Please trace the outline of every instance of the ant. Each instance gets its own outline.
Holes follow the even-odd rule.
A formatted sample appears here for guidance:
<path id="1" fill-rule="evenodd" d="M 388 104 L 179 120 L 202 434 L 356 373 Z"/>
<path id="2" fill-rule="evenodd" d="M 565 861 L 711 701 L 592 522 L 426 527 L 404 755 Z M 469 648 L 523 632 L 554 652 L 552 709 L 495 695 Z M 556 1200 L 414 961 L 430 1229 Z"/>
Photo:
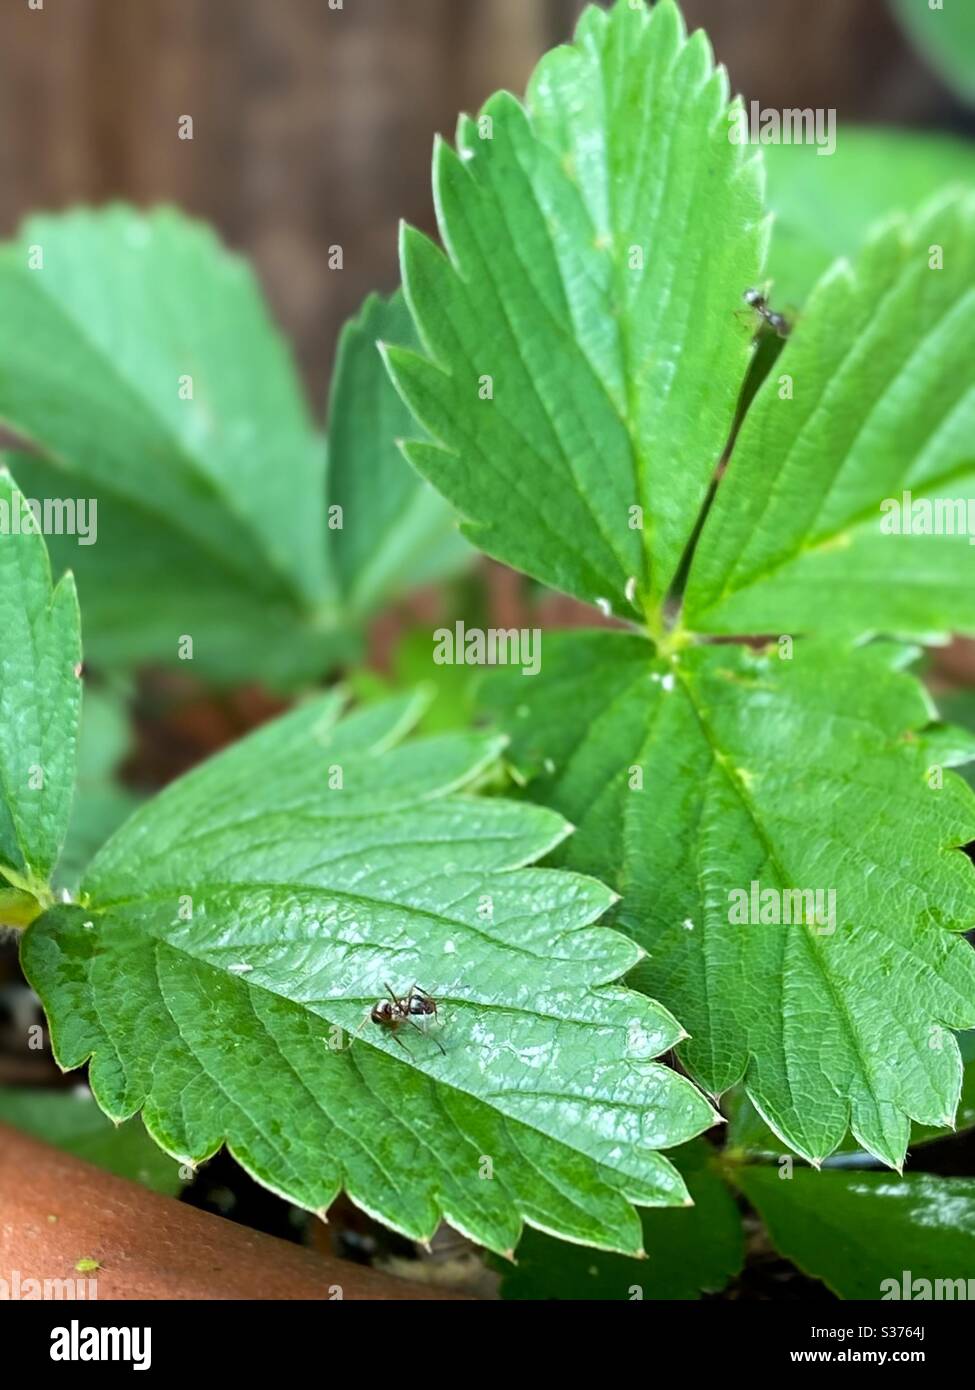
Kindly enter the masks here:
<path id="1" fill-rule="evenodd" d="M 746 303 L 757 312 L 769 327 L 781 338 L 786 338 L 790 331 L 790 325 L 787 319 L 780 313 L 770 309 L 767 296 L 764 292 L 753 288 L 745 291 L 743 297 Z"/>
<path id="2" fill-rule="evenodd" d="M 409 1053 L 410 1051 L 397 1035 L 399 1029 L 407 1025 L 411 1026 L 421 1033 L 426 1035 L 431 1025 L 439 1022 L 436 1000 L 414 982 L 405 996 L 397 996 L 387 982 L 384 986 L 390 998 L 379 1000 L 373 1007 L 368 1017 L 370 1021 L 388 1031 L 393 1040 Z M 432 1040 L 445 1056 L 446 1051 L 439 1039 L 431 1035 Z"/>

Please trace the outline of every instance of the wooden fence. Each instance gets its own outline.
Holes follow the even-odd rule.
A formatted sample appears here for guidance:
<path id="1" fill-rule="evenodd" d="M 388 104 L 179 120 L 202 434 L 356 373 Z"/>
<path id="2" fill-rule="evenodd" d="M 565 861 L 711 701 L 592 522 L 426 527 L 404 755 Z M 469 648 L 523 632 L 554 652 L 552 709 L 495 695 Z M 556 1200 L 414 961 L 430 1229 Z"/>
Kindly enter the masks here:
<path id="1" fill-rule="evenodd" d="M 475 109 L 499 85 L 519 92 L 542 50 L 569 36 L 583 0 L 347 0 L 336 10 L 337 0 L 2 0 L 0 7 L 0 234 L 8 235 L 27 211 L 121 197 L 142 204 L 170 201 L 214 222 L 227 239 L 255 259 L 279 319 L 296 342 L 312 394 L 322 397 L 338 327 L 369 289 L 395 286 L 397 219 L 432 228 L 429 164 L 433 132 L 452 133 L 458 111 Z M 707 27 L 738 88 L 770 105 L 834 105 L 844 117 L 942 120 L 951 103 L 905 47 L 879 0 L 685 0 L 689 22 Z M 326 247 L 344 246 L 344 270 L 328 270 Z M 193 116 L 194 140 L 176 138 L 181 115 Z"/>

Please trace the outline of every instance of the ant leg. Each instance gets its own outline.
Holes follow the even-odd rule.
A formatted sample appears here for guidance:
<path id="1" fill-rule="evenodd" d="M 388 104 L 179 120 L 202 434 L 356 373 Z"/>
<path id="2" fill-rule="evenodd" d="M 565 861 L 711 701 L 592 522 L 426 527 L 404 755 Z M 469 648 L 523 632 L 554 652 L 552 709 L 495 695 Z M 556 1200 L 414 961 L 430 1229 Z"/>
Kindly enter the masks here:
<path id="1" fill-rule="evenodd" d="M 395 1042 L 413 1059 L 413 1054 L 403 1041 L 399 1038 L 396 1032 L 394 1030 L 388 1034 L 392 1039 Z"/>
<path id="2" fill-rule="evenodd" d="M 403 1020 L 411 1025 L 423 1036 L 436 1044 L 440 1050 L 442 1054 L 446 1056 L 446 1050 L 438 1038 L 433 1033 L 428 1033 L 422 1028 L 411 1018 Z"/>
<path id="3" fill-rule="evenodd" d="M 391 999 L 394 1005 L 398 1008 L 402 1005 L 403 1000 L 397 996 L 396 996 L 391 987 L 388 983 L 385 983 L 385 988 Z"/>

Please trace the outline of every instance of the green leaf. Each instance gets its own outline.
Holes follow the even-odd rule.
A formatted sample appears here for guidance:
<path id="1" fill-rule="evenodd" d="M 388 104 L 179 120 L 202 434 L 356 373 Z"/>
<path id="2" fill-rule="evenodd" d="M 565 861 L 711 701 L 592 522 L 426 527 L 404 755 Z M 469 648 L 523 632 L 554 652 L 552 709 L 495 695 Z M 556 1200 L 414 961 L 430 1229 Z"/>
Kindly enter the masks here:
<path id="1" fill-rule="evenodd" d="M 975 1129 L 975 1032 L 969 1031 L 960 1035 L 958 1041 L 963 1068 L 960 1096 L 952 1128 L 954 1132 L 962 1133 Z M 928 1143 L 950 1137 L 944 1127 L 929 1125 L 916 1125 L 912 1127 L 911 1142 L 912 1149 Z"/>
<path id="2" fill-rule="evenodd" d="M 19 930 L 27 926 L 42 911 L 38 898 L 42 895 L 40 887 L 37 887 L 38 896 L 32 891 L 11 887 L 5 878 L 0 877 L 0 928 L 9 928 L 13 930 Z"/>
<path id="3" fill-rule="evenodd" d="M 952 631 L 975 631 L 975 548 L 970 543 L 969 512 L 975 520 L 975 393 L 961 364 L 975 358 L 975 194 L 943 201 L 913 225 L 896 220 L 873 240 L 852 269 L 841 262 L 817 285 L 791 338 L 752 404 L 697 547 L 685 596 L 685 623 L 695 631 L 726 633 L 890 632 L 923 638 Z M 947 534 L 889 534 L 891 509 L 908 492 L 916 503 L 947 507 L 951 529 Z M 943 248 L 944 269 L 931 269 L 931 247 Z"/>
<path id="4" fill-rule="evenodd" d="M 0 873 L 16 888 L 42 893 L 58 857 L 66 834 L 74 782 L 78 725 L 81 697 L 80 665 L 81 661 L 80 621 L 73 579 L 69 574 L 54 588 L 43 537 L 32 528 L 24 534 L 23 497 L 9 473 L 0 468 L 0 739 Z"/>
<path id="5" fill-rule="evenodd" d="M 872 128 L 841 124 L 837 130 L 835 152 L 823 158 L 813 144 L 783 144 L 763 146 L 763 157 L 767 173 L 767 203 L 775 215 L 768 264 L 776 307 L 794 311 L 802 306 L 815 283 L 838 257 L 857 254 L 874 224 L 894 213 L 913 213 L 949 184 L 975 185 L 975 149 L 970 142 L 949 136 L 886 128 Z"/>
<path id="6" fill-rule="evenodd" d="M 100 1110 L 91 1095 L 20 1088 L 0 1088 L 0 1120 L 114 1174 L 137 1182 L 165 1195 L 175 1196 L 183 1189 L 178 1167 L 150 1138 L 139 1120 L 117 1126 Z"/>
<path id="7" fill-rule="evenodd" d="M 926 0 L 892 0 L 893 8 L 903 27 L 930 64 L 959 97 L 971 104 L 975 104 L 975 11 L 966 0 L 951 0 L 935 8 Z"/>
<path id="8" fill-rule="evenodd" d="M 330 396 L 328 489 L 330 506 L 341 506 L 342 526 L 329 531 L 340 593 L 350 613 L 370 612 L 391 596 L 450 574 L 470 556 L 470 550 L 457 531 L 455 517 L 439 495 L 405 464 L 398 447 L 399 438 L 413 429 L 412 418 L 391 385 L 378 350 L 379 341 L 415 346 L 416 340 L 411 318 L 399 291 L 388 300 L 369 295 L 357 317 L 346 324 L 341 334 Z"/>
<path id="9" fill-rule="evenodd" d="M 960 762 L 959 767 L 961 774 L 969 784 L 975 788 L 975 690 L 963 689 L 948 692 L 937 697 L 939 711 L 946 720 L 955 721 L 961 726 L 973 749 L 972 753 Z"/>
<path id="10" fill-rule="evenodd" d="M 749 1165 L 736 1171 L 734 1179 L 766 1223 L 771 1238 L 778 1250 L 806 1273 L 825 1282 L 840 1298 L 874 1300 L 909 1297 L 970 1298 L 973 1285 L 966 1285 L 960 1293 L 954 1280 L 975 1281 L 975 1180 L 910 1173 L 894 1179 L 889 1175 L 795 1169 L 790 1179 L 782 1180 L 777 1169 Z M 930 1281 L 929 1289 L 913 1284 L 915 1280 Z"/>
<path id="11" fill-rule="evenodd" d="M 928 1143 L 948 1139 L 955 1133 L 961 1134 L 975 1128 L 975 1030 L 959 1035 L 958 1044 L 963 1066 L 961 1093 L 952 1128 L 912 1124 L 909 1147 L 912 1151 Z M 727 1136 L 729 1146 L 751 1154 L 779 1154 L 785 1152 L 787 1147 L 768 1126 L 743 1093 L 733 1094 Z M 848 1136 L 838 1147 L 837 1152 L 846 1155 L 863 1154 L 855 1140 Z"/>
<path id="12" fill-rule="evenodd" d="M 243 261 L 226 253 L 209 230 L 169 209 L 143 214 L 117 206 L 31 219 L 0 255 L 0 418 L 43 455 L 32 480 L 39 499 L 72 497 L 97 502 L 93 543 L 62 536 L 57 558 L 79 569 L 91 656 L 175 660 L 181 635 L 195 637 L 194 660 L 219 667 L 222 653 L 208 650 L 213 642 L 251 649 L 286 623 L 335 626 L 325 584 L 324 446 L 309 420 L 290 358 L 270 324 L 257 287 Z"/>
<path id="13" fill-rule="evenodd" d="M 540 1232 L 527 1231 L 518 1246 L 515 1265 L 506 1267 L 502 1287 L 503 1297 L 509 1300 L 671 1300 L 699 1298 L 701 1291 L 718 1292 L 740 1271 L 744 1252 L 741 1220 L 733 1196 L 708 1161 L 715 1150 L 696 1140 L 671 1155 L 686 1181 L 695 1206 L 686 1210 L 646 1210 L 641 1213 L 646 1260 L 640 1260 L 566 1244 Z"/>
<path id="14" fill-rule="evenodd" d="M 307 682 L 335 663 L 348 658 L 355 650 L 352 638 L 336 628 L 336 616 L 329 607 L 305 612 L 289 600 L 260 595 L 210 558 L 198 546 L 166 528 L 162 520 L 102 492 L 98 496 L 98 542 L 81 548 L 73 535 L 48 535 L 47 540 L 55 572 L 77 568 L 80 599 L 85 614 L 85 656 L 94 669 L 109 670 L 153 663 L 177 664 L 221 685 L 254 680 L 258 652 L 262 683 L 286 690 Z M 16 471 L 25 494 L 38 499 L 64 496 L 64 476 L 52 466 L 21 454 L 16 457 Z M 185 637 L 193 639 L 192 660 L 184 665 L 179 654 Z"/>
<path id="15" fill-rule="evenodd" d="M 606 631 L 546 636 L 541 673 L 530 681 L 506 673 L 488 682 L 486 700 L 512 738 L 512 758 L 525 775 L 537 774 L 531 793 L 579 826 L 560 856 L 566 866 L 597 874 L 623 894 L 617 923 L 650 953 L 633 980 L 674 1011 L 691 1034 L 681 1058 L 708 1091 L 719 1095 L 740 1080 L 766 1120 L 797 1152 L 818 1163 L 840 1143 L 849 1124 L 862 1146 L 893 1166 L 903 1162 L 910 1121 L 948 1125 L 957 1106 L 962 1070 L 957 1045 L 946 1029 L 975 1026 L 975 954 L 958 934 L 975 924 L 975 873 L 959 847 L 975 837 L 975 798 L 950 770 L 940 791 L 928 783 L 931 760 L 924 731 L 932 712 L 917 681 L 891 667 L 906 656 L 882 645 L 848 652 L 797 642 L 793 659 L 731 646 L 698 647 L 661 661 L 644 639 Z M 730 911 L 752 884 L 777 891 L 835 892 L 835 932 L 794 925 L 736 925 Z"/>
<path id="16" fill-rule="evenodd" d="M 390 656 L 391 671 L 388 677 L 380 676 L 371 668 L 361 667 L 349 672 L 345 683 L 359 702 L 368 703 L 399 693 L 421 690 L 430 697 L 416 728 L 422 733 L 441 733 L 449 730 L 470 728 L 476 709 L 475 690 L 480 678 L 477 668 L 457 663 L 437 667 L 435 682 L 430 680 L 432 639 L 430 625 L 407 629 Z"/>
<path id="17" fill-rule="evenodd" d="M 79 733 L 77 779 L 67 839 L 58 864 L 56 883 L 74 892 L 84 869 L 94 854 L 140 803 L 141 798 L 117 781 L 119 765 L 130 750 L 130 725 L 125 705 L 118 696 L 106 690 L 89 687 L 85 692 Z"/>
<path id="18" fill-rule="evenodd" d="M 678 9 L 668 0 L 647 11 L 620 0 L 609 13 L 591 6 L 581 17 L 574 43 L 545 56 L 529 84 L 525 107 L 505 91 L 491 98 L 478 121 L 459 121 L 456 153 L 440 142 L 433 159 L 435 196 L 445 255 L 413 229 L 403 232 L 403 285 L 428 355 L 390 348 L 386 354 L 399 390 L 434 441 L 408 445 L 408 457 L 467 518 L 463 531 L 484 551 L 584 600 L 631 616 L 662 597 L 674 576 L 728 433 L 751 350 L 752 327 L 740 315 L 743 291 L 760 279 L 765 242 L 759 161 L 729 139 L 727 78 L 715 67 L 703 32 L 686 39 Z"/>
<path id="19" fill-rule="evenodd" d="M 425 1239 L 443 1217 L 497 1251 L 513 1248 L 523 1219 L 570 1238 L 635 1253 L 640 1225 L 629 1204 L 681 1204 L 684 1183 L 658 1149 L 680 1144 L 713 1123 L 711 1107 L 686 1079 L 653 1060 L 683 1035 L 668 1011 L 612 982 L 639 960 L 639 949 L 619 934 L 591 926 L 613 897 L 593 879 L 524 867 L 562 840 L 568 827 L 548 810 L 464 794 L 498 756 L 498 740 L 464 733 L 397 744 L 419 707 L 402 699 L 339 720 L 340 699 L 330 695 L 261 730 L 175 784 L 135 814 L 90 865 L 79 907 L 55 908 L 33 925 L 23 941 L 22 966 L 48 1011 L 55 1055 L 66 1069 L 91 1059 L 91 1089 L 113 1119 L 143 1110 L 149 1132 L 173 1155 L 197 1162 L 224 1144 L 259 1181 L 308 1209 L 324 1210 L 344 1186 L 355 1201 L 395 1229 Z M 367 1019 L 387 981 L 401 994 L 415 981 L 440 1001 L 442 1048 L 414 1030 L 401 1042 Z"/>

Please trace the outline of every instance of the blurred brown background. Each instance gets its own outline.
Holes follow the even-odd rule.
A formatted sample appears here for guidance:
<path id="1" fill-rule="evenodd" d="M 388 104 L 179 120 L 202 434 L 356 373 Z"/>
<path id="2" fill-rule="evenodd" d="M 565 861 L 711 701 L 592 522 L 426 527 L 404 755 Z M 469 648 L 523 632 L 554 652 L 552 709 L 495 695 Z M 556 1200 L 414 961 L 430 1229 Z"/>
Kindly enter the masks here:
<path id="1" fill-rule="evenodd" d="M 314 400 L 322 404 L 338 327 L 371 288 L 391 289 L 397 282 L 396 235 L 400 216 L 432 231 L 429 164 L 434 132 L 452 133 L 458 111 L 474 109 L 500 85 L 520 92 L 540 52 L 569 36 L 584 0 L 342 0 L 238 0 L 42 0 L 0 0 L 0 235 L 8 236 L 28 211 L 121 197 L 144 205 L 168 200 L 214 222 L 225 237 L 255 260 L 278 317 L 295 342 Z M 835 106 L 839 117 L 961 129 L 964 111 L 912 53 L 880 0 L 684 0 L 689 25 L 706 27 L 738 90 L 771 106 Z M 344 270 L 328 270 L 327 247 L 344 247 Z M 194 140 L 177 139 L 179 116 L 193 115 Z"/>

